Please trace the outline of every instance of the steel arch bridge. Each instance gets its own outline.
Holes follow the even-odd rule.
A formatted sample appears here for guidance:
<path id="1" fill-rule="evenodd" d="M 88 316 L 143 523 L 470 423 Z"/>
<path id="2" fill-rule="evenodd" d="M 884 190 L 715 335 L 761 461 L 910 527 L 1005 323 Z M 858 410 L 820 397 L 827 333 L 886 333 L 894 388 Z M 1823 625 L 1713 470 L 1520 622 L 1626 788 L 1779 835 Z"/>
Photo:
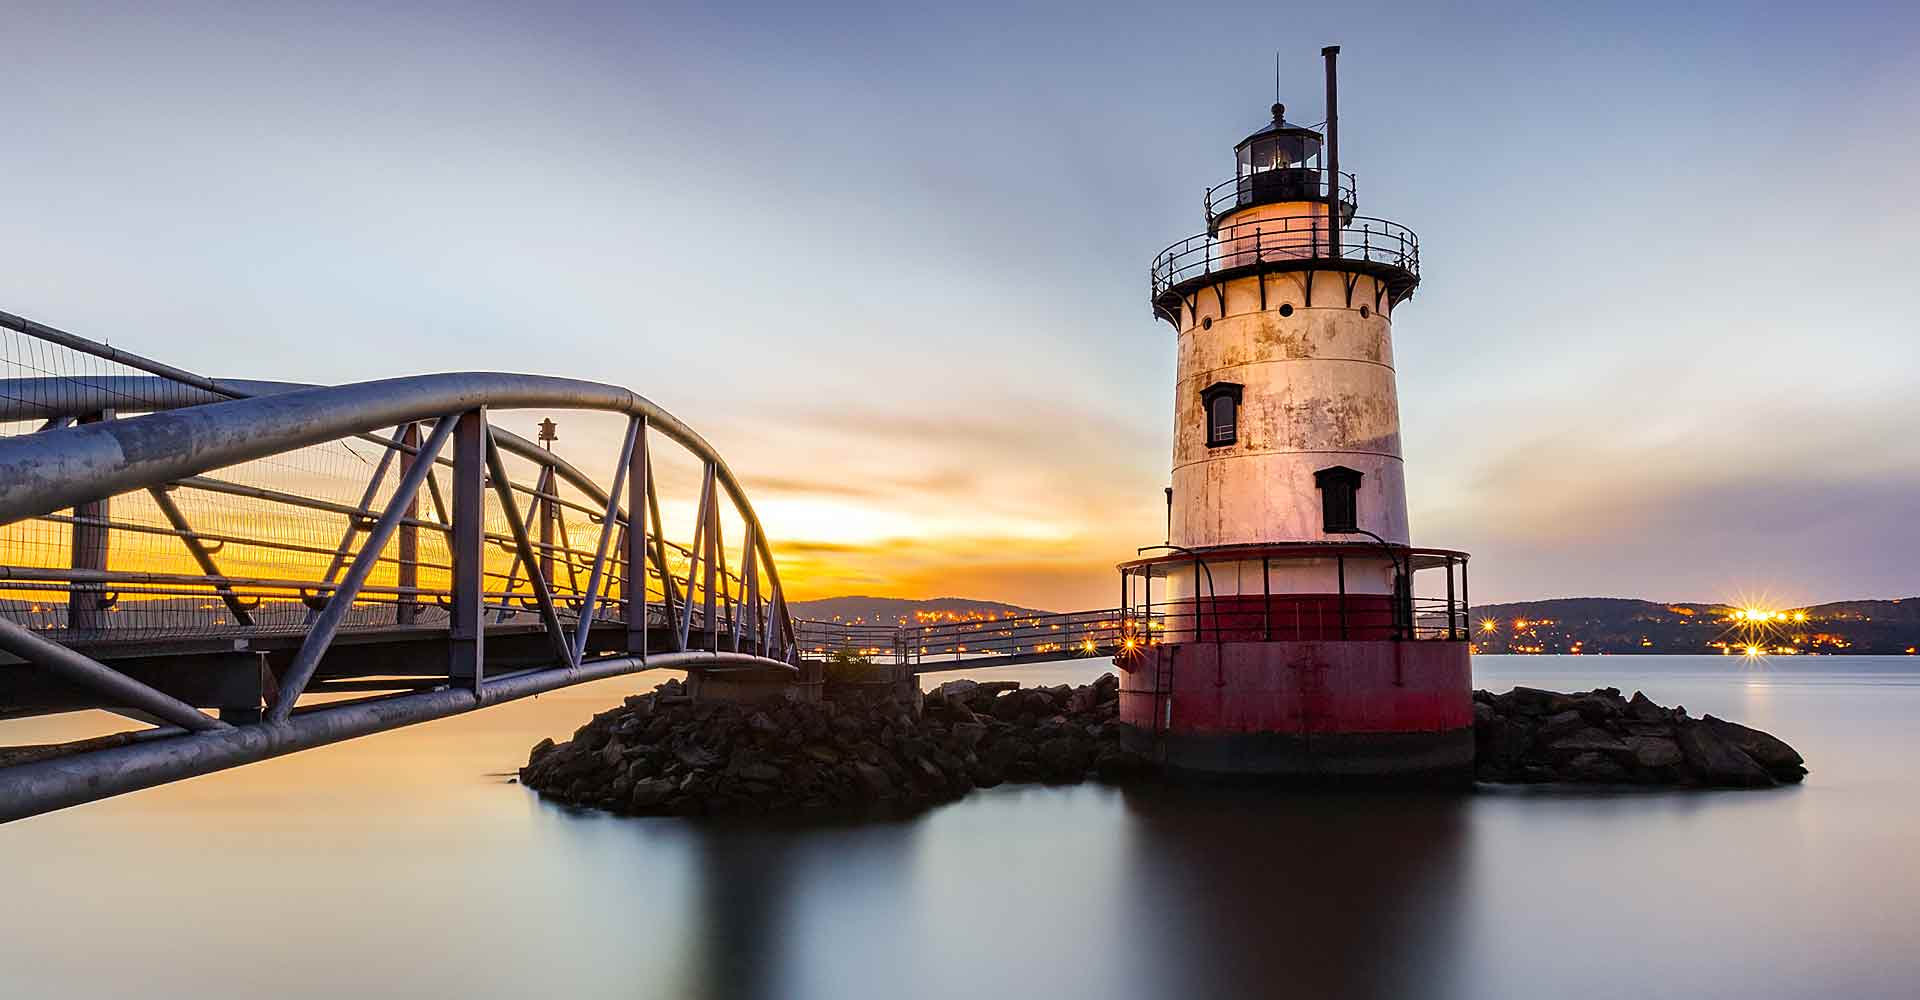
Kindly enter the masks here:
<path id="1" fill-rule="evenodd" d="M 0 720 L 97 707 L 149 723 L 152 728 L 55 746 L 0 749 L 0 821 L 37 813 L 610 676 L 659 667 L 817 684 L 820 666 L 802 659 L 770 544 L 737 477 L 707 440 L 655 403 L 620 386 L 503 372 L 426 375 L 328 387 L 210 379 L 2 312 L 0 316 L 0 548 Z M 504 430 L 493 417 L 512 410 L 599 414 L 618 442 L 619 461 L 596 478 L 555 453 L 550 420 L 537 443 Z M 688 530 L 673 541 L 663 510 Z"/>

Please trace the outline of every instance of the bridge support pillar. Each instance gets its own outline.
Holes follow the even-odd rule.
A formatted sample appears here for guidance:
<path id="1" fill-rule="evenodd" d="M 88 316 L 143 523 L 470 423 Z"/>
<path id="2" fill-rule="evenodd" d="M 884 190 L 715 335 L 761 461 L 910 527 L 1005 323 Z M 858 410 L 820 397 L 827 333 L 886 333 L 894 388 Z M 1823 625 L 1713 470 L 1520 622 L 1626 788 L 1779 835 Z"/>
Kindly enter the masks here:
<path id="1" fill-rule="evenodd" d="M 821 699 L 821 684 L 803 682 L 790 672 L 770 669 L 766 671 L 730 671 L 723 673 L 689 672 L 686 682 L 688 691 L 696 701 L 723 702 L 744 704 L 778 700 L 815 702 Z"/>

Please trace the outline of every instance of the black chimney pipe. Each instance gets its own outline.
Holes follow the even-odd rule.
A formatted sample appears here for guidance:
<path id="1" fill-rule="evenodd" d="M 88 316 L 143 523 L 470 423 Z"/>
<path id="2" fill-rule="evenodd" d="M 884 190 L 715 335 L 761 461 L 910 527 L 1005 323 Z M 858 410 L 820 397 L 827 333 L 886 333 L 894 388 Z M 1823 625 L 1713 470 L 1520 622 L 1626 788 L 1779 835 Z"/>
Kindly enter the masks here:
<path id="1" fill-rule="evenodd" d="M 1327 213 L 1329 257 L 1335 259 L 1341 258 L 1341 228 L 1339 191 L 1341 180 L 1339 167 L 1336 58 L 1341 48 L 1335 45 L 1321 49 L 1325 62 L 1327 137 L 1327 166 L 1329 175 Z"/>

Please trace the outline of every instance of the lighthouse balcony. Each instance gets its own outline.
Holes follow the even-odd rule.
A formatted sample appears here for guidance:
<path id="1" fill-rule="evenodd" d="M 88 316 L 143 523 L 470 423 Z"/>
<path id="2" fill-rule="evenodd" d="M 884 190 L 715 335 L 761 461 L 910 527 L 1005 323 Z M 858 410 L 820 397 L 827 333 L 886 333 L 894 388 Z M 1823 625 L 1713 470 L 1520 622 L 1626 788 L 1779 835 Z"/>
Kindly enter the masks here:
<path id="1" fill-rule="evenodd" d="M 1325 203 L 1329 195 L 1328 173 L 1316 167 L 1288 167 L 1242 173 L 1234 178 L 1208 188 L 1204 196 L 1205 215 L 1210 233 L 1216 230 L 1223 218 L 1239 211 L 1261 205 L 1300 202 Z M 1357 209 L 1355 176 L 1343 171 L 1339 196 L 1343 221 L 1351 221 Z"/>
<path id="2" fill-rule="evenodd" d="M 1176 316 L 1180 302 L 1202 288 L 1221 282 L 1277 271 L 1339 270 L 1378 277 L 1387 287 L 1394 305 L 1411 295 L 1419 280 L 1419 241 L 1409 228 L 1384 219 L 1351 216 L 1331 231 L 1324 211 L 1292 215 L 1266 216 L 1219 227 L 1174 244 L 1157 256 L 1150 271 L 1151 301 L 1161 316 Z"/>
<path id="3" fill-rule="evenodd" d="M 1194 642 L 1469 641 L 1467 553 L 1451 550 L 1342 543 L 1296 543 L 1174 551 L 1121 564 L 1124 629 L 1135 642 L 1130 648 Z"/>

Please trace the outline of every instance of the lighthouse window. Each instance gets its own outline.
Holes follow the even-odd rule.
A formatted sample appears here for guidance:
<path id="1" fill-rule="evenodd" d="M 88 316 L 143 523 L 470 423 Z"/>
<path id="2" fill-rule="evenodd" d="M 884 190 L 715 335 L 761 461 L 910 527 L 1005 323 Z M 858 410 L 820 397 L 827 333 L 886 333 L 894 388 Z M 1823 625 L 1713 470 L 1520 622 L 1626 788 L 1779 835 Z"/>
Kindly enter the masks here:
<path id="1" fill-rule="evenodd" d="M 1209 448 L 1233 445 L 1237 440 L 1237 412 L 1242 396 L 1242 385 L 1226 382 L 1216 382 L 1202 392 L 1203 413 L 1206 424 L 1206 443 Z"/>
<path id="2" fill-rule="evenodd" d="M 1357 529 L 1357 491 L 1364 473 L 1344 466 L 1334 466 L 1316 471 L 1314 475 L 1316 486 L 1322 493 L 1323 507 L 1323 532 L 1330 534 L 1356 533 Z"/>

